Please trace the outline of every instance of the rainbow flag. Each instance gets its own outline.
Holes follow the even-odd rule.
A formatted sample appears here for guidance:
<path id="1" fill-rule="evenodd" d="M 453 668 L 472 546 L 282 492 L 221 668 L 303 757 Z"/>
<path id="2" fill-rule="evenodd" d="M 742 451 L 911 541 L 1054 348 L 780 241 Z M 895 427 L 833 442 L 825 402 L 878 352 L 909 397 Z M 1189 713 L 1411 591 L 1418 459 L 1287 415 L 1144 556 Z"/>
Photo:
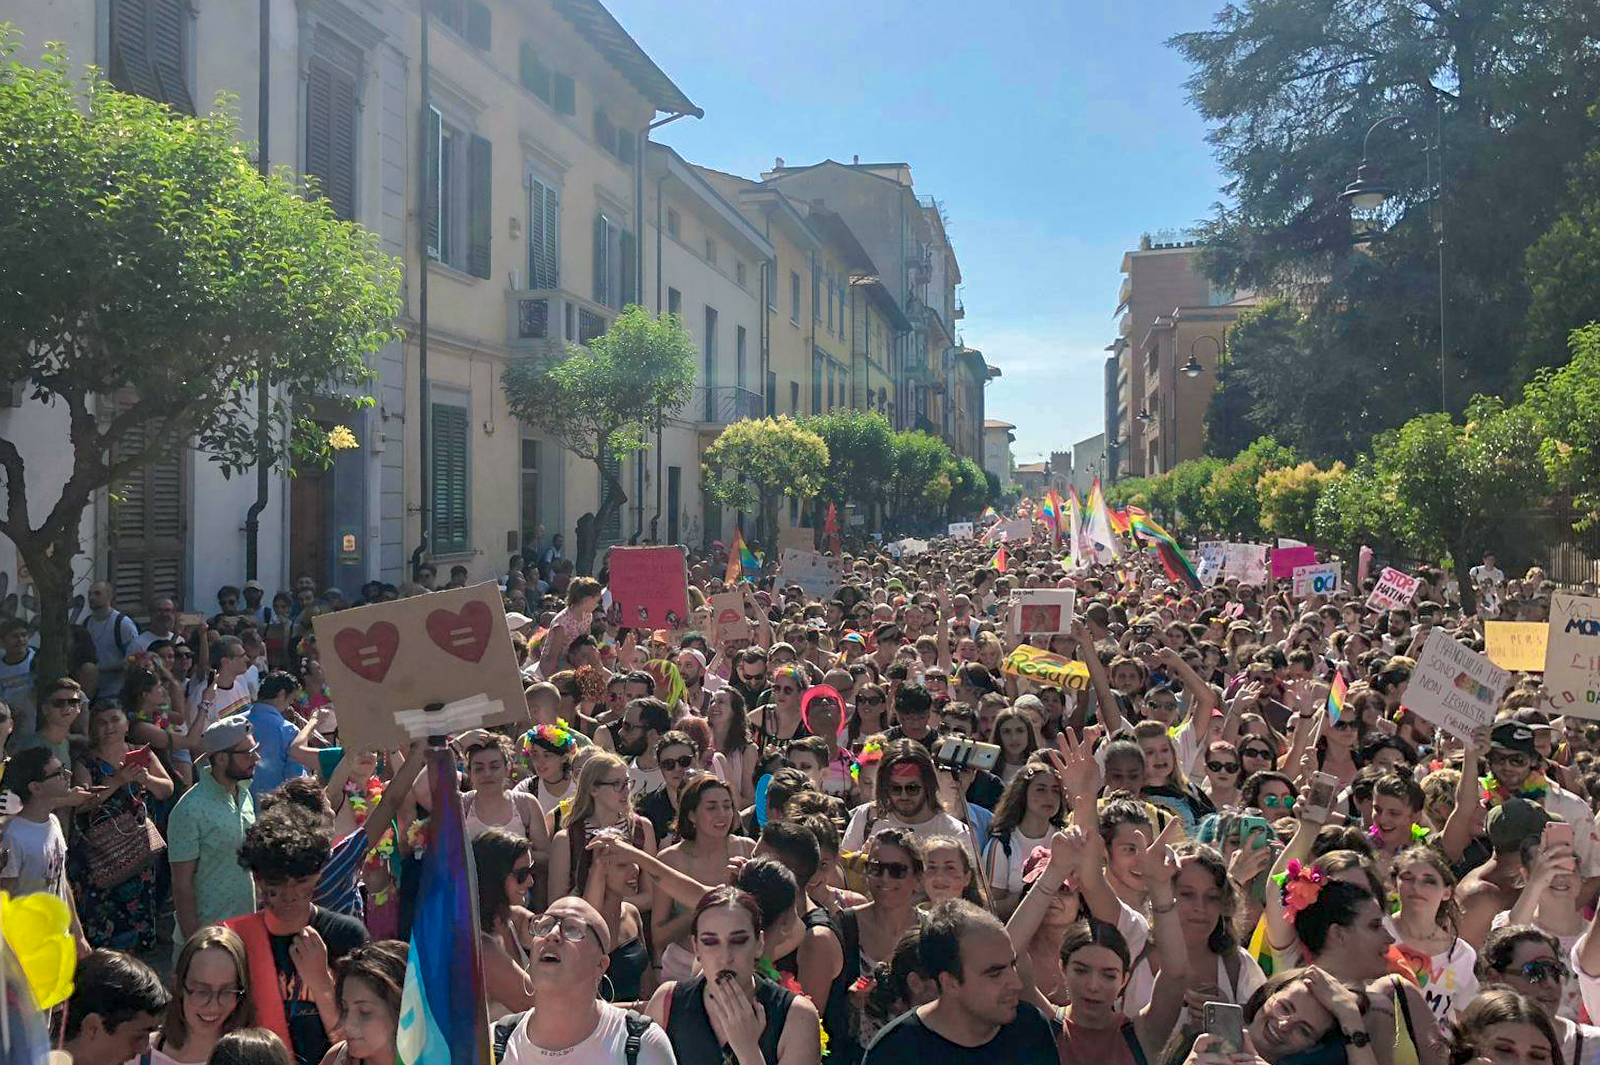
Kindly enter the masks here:
<path id="1" fill-rule="evenodd" d="M 992 505 L 985 508 L 978 520 L 980 523 L 991 520 L 999 520 L 999 515 Z"/>
<path id="2" fill-rule="evenodd" d="M 1347 703 L 1348 684 L 1342 670 L 1336 670 L 1327 701 L 1327 713 L 1330 723 L 1337 724 Z"/>
<path id="3" fill-rule="evenodd" d="M 1099 478 L 1095 477 L 1092 483 L 1086 510 L 1088 519 L 1086 535 L 1089 552 L 1088 559 L 1102 565 L 1114 564 L 1120 557 L 1120 549 Z"/>
<path id="4" fill-rule="evenodd" d="M 1131 523 L 1127 509 L 1108 508 L 1108 512 L 1111 524 L 1115 532 L 1120 535 L 1128 535 L 1131 530 Z"/>
<path id="5" fill-rule="evenodd" d="M 1270 976 L 1274 968 L 1274 953 L 1268 942 L 1266 919 L 1264 914 L 1260 917 L 1250 940 L 1248 951 L 1249 955 L 1256 960 L 1265 975 Z M 1276 885 L 1269 883 L 1269 889 L 1275 889 Z"/>
<path id="6" fill-rule="evenodd" d="M 1062 521 L 1065 509 L 1059 495 L 1052 489 L 1047 491 L 1042 513 L 1046 517 L 1052 533 L 1053 542 L 1059 544 L 1062 533 Z"/>
<path id="7" fill-rule="evenodd" d="M 490 1059 L 487 1004 L 482 995 L 482 973 L 477 931 L 475 868 L 466 837 L 454 757 L 447 747 L 429 748 L 433 809 L 427 821 L 427 839 L 414 915 L 396 1039 L 399 1065 L 488 1065 Z"/>
<path id="8" fill-rule="evenodd" d="M 1197 590 L 1201 588 L 1201 583 L 1195 570 L 1181 549 L 1176 539 L 1142 509 L 1130 506 L 1127 510 L 1131 528 L 1135 535 L 1151 543 L 1155 550 L 1170 580 L 1186 584 L 1191 588 Z"/>
<path id="9" fill-rule="evenodd" d="M 729 556 L 724 580 L 726 584 L 734 584 L 741 580 L 754 581 L 752 574 L 759 574 L 761 562 L 748 547 L 743 537 L 741 529 L 736 528 L 734 540 L 729 550 Z"/>
<path id="10" fill-rule="evenodd" d="M 989 562 L 988 566 L 1003 574 L 1007 571 L 1007 555 L 1003 542 L 997 549 L 994 555 Z"/>

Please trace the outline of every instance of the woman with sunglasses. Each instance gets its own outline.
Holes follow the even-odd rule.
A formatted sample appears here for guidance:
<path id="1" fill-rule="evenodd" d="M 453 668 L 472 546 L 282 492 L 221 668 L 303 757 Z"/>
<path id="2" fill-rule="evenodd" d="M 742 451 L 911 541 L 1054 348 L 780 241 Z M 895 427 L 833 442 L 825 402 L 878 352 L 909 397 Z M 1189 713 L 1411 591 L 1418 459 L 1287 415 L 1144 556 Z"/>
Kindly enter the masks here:
<path id="1" fill-rule="evenodd" d="M 1273 771 L 1260 771 L 1246 778 L 1239 795 L 1240 804 L 1247 809 L 1257 810 L 1271 822 L 1295 816 L 1296 797 L 1292 781 L 1286 775 Z"/>
<path id="2" fill-rule="evenodd" d="M 483 981 L 491 1019 L 533 1006 L 533 984 L 529 974 L 532 963 L 533 938 L 529 926 L 533 916 L 528 897 L 534 883 L 535 869 L 528 840 L 503 829 L 490 827 L 471 843 L 476 874 Z"/>
<path id="3" fill-rule="evenodd" d="M 685 786 L 677 809 L 675 825 L 676 842 L 660 850 L 659 858 L 664 864 L 708 886 L 728 884 L 730 863 L 750 857 L 755 845 L 749 837 L 731 835 L 739 813 L 726 783 L 712 776 L 700 776 Z M 693 915 L 662 892 L 657 894 L 651 917 L 652 939 L 661 958 L 663 979 L 686 979 L 692 968 L 692 956 L 684 943 Z"/>
<path id="4" fill-rule="evenodd" d="M 839 917 L 845 943 L 858 943 L 861 972 L 872 972 L 879 961 L 890 959 L 901 935 L 918 925 L 917 899 L 920 894 L 924 865 L 922 843 L 912 832 L 900 828 L 884 828 L 873 836 L 867 847 L 866 883 L 869 902 L 845 911 Z M 864 1024 L 858 1041 L 865 1046 L 873 1035 Z"/>
<path id="5" fill-rule="evenodd" d="M 1337 720 L 1331 720 L 1325 710 L 1318 710 L 1315 715 L 1297 715 L 1295 724 L 1309 726 L 1308 717 L 1320 716 L 1322 724 L 1315 746 L 1315 758 L 1318 771 L 1334 776 L 1342 789 L 1353 783 L 1362 766 L 1361 757 L 1361 746 L 1363 738 L 1362 713 L 1372 713 L 1371 701 L 1376 697 L 1368 692 L 1353 694 L 1347 700 L 1352 710 L 1341 713 Z"/>
<path id="6" fill-rule="evenodd" d="M 888 714 L 888 696 L 883 686 L 874 682 L 857 687 L 853 711 L 847 725 L 847 740 L 852 750 L 858 750 L 866 738 L 874 734 L 886 731 L 889 725 Z"/>
<path id="7" fill-rule="evenodd" d="M 51 751 L 64 766 L 71 766 L 72 760 L 69 732 L 73 724 L 88 705 L 88 698 L 84 688 L 70 677 L 63 677 L 41 688 L 37 717 L 37 729 L 33 735 L 23 740 L 17 747 L 18 752 L 33 747 L 42 747 Z"/>
<path id="8" fill-rule="evenodd" d="M 1495 929 L 1490 933 L 1478 955 L 1476 973 L 1481 989 L 1508 988 L 1526 997 L 1549 1021 L 1558 1035 L 1564 1061 L 1571 1065 L 1593 1065 L 1600 1060 L 1600 1028 L 1570 1019 L 1561 1012 L 1567 986 L 1575 982 L 1588 989 L 1594 979 L 1569 968 L 1565 961 L 1570 955 L 1564 953 L 1555 938 L 1530 925 L 1511 925 Z M 1600 1005 L 1591 994 L 1586 997 L 1586 1005 Z M 1581 949 L 1572 961 L 1582 965 L 1584 961 Z"/>
<path id="9" fill-rule="evenodd" d="M 172 994 L 161 1030 L 152 1037 L 150 1050 L 138 1059 L 140 1065 L 205 1065 L 215 1045 L 226 1034 L 254 1024 L 249 995 L 249 974 L 244 945 L 237 933 L 222 926 L 202 927 L 186 941 L 179 953 L 172 982 Z"/>
<path id="10" fill-rule="evenodd" d="M 1202 785 L 1216 810 L 1238 805 L 1241 785 L 1245 778 L 1242 759 L 1238 748 L 1232 743 L 1221 739 L 1208 744 L 1205 764 L 1206 776 Z M 1254 741 L 1257 745 L 1259 750 L 1259 741 Z"/>
<path id="11" fill-rule="evenodd" d="M 598 832 L 609 829 L 621 832 L 624 838 L 652 854 L 657 851 L 657 839 L 649 821 L 633 811 L 629 801 L 631 786 L 627 763 L 611 752 L 596 751 L 584 763 L 579 771 L 575 794 L 563 826 L 556 834 L 550 844 L 549 891 L 551 898 L 578 893 L 586 881 L 590 858 L 588 844 Z"/>

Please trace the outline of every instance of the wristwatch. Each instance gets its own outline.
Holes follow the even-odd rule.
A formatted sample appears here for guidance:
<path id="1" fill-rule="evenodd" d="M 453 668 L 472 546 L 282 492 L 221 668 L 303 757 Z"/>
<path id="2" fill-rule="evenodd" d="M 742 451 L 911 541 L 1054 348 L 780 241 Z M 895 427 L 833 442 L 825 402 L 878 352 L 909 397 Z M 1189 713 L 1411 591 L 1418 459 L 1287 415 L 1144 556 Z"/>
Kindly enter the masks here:
<path id="1" fill-rule="evenodd" d="M 1364 1048 L 1369 1046 L 1371 1042 L 1370 1036 L 1364 1028 L 1358 1028 L 1354 1030 L 1342 1030 L 1343 1039 L 1348 1045 L 1359 1048 Z"/>

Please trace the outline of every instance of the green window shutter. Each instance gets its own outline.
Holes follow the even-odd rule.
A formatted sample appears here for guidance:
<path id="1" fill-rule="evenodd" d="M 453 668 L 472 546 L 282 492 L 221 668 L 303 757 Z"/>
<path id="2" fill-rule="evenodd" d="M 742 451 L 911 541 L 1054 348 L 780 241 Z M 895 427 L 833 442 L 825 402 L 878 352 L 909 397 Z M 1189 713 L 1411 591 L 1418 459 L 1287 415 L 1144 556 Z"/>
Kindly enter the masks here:
<path id="1" fill-rule="evenodd" d="M 619 307 L 638 302 L 636 283 L 637 266 L 636 241 L 631 231 L 623 230 L 620 235 L 619 247 L 621 284 L 618 303 Z"/>
<path id="2" fill-rule="evenodd" d="M 548 104 L 552 101 L 550 72 L 539 59 L 536 51 L 530 42 L 524 41 L 520 44 L 519 61 L 519 77 L 522 85 Z"/>
<path id="3" fill-rule="evenodd" d="M 432 406 L 431 467 L 433 549 L 436 554 L 455 554 L 470 550 L 468 416 L 465 407 L 435 402 Z"/>
<path id="4" fill-rule="evenodd" d="M 356 91 L 354 79 L 324 63 L 314 60 L 309 66 L 306 89 L 306 173 L 316 178 L 321 195 L 328 200 L 336 216 L 346 221 L 355 217 Z"/>
<path id="5" fill-rule="evenodd" d="M 468 160 L 469 190 L 469 233 L 468 272 L 475 276 L 486 279 L 490 277 L 491 259 L 492 145 L 487 139 L 475 135 L 470 138 Z"/>
<path id="6" fill-rule="evenodd" d="M 575 82 L 571 76 L 557 73 L 553 77 L 552 88 L 555 108 L 558 112 L 568 115 L 576 115 L 576 107 Z"/>
<path id="7" fill-rule="evenodd" d="M 187 82 L 188 70 L 185 43 L 189 6 L 187 0 L 151 0 L 150 12 L 149 51 L 151 66 L 160 86 L 160 93 L 156 98 L 188 116 L 196 112 Z"/>
<path id="8" fill-rule="evenodd" d="M 609 477 L 601 477 L 599 496 L 601 503 L 605 502 L 611 490 L 609 480 L 621 481 L 621 460 L 612 452 L 608 452 L 604 468 Z M 604 525 L 599 531 L 599 535 L 602 540 L 611 541 L 621 540 L 622 520 L 622 508 L 618 507 L 609 517 Z"/>
<path id="9" fill-rule="evenodd" d="M 636 135 L 631 131 L 618 126 L 615 131 L 617 154 L 619 161 L 626 165 L 633 165 L 636 158 Z"/>
<path id="10" fill-rule="evenodd" d="M 489 50 L 492 42 L 492 16 L 489 8 L 477 0 L 470 0 L 466 9 L 466 38 L 471 45 L 482 50 Z"/>
<path id="11" fill-rule="evenodd" d="M 536 178 L 530 178 L 529 287 L 533 289 L 554 289 L 559 287 L 559 203 L 557 191 Z"/>
<path id="12" fill-rule="evenodd" d="M 609 279 L 611 274 L 610 251 L 610 222 L 603 213 L 596 216 L 594 231 L 593 279 L 594 283 L 594 300 L 603 305 L 610 305 Z"/>
<path id="13" fill-rule="evenodd" d="M 426 184 L 426 234 L 428 255 L 434 259 L 441 259 L 440 236 L 441 231 L 440 198 L 442 175 L 442 115 L 437 108 L 430 107 L 427 141 L 428 160 L 424 180 Z"/>

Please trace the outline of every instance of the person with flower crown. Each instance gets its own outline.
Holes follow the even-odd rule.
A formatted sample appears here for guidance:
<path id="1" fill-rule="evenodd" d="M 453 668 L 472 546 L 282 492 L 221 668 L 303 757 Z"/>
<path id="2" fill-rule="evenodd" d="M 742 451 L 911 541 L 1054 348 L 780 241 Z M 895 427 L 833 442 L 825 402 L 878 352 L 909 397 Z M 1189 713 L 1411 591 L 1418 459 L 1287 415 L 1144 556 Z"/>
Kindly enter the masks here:
<path id="1" fill-rule="evenodd" d="M 537 724 L 519 736 L 521 769 L 527 774 L 512 790 L 532 794 L 545 817 L 547 828 L 553 833 L 552 820 L 561 804 L 573 795 L 574 785 L 572 763 L 579 745 L 577 734 L 563 718 L 557 718 L 554 724 Z"/>

